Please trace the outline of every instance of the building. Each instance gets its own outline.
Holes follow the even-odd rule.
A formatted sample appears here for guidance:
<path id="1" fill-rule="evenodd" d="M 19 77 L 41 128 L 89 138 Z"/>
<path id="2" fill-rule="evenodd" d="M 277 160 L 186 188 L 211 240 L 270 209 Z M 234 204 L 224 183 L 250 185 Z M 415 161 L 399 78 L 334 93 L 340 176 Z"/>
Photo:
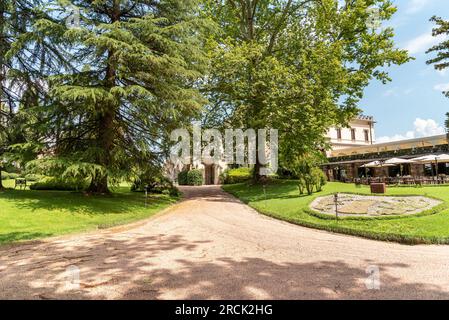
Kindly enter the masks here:
<path id="1" fill-rule="evenodd" d="M 331 128 L 328 134 L 332 147 L 327 153 L 328 163 L 323 165 L 323 169 L 330 181 L 353 181 L 357 178 L 370 177 L 395 177 L 399 175 L 404 175 L 416 177 L 431 176 L 437 172 L 444 175 L 449 175 L 449 163 L 429 164 L 411 164 L 391 167 L 373 168 L 366 169 L 361 166 L 367 163 L 378 160 L 385 160 L 398 157 L 406 159 L 411 159 L 432 154 L 436 155 L 449 152 L 448 139 L 448 135 L 441 135 L 411 139 L 382 143 L 375 143 L 374 128 L 375 122 L 372 117 L 364 116 L 360 116 L 350 122 L 350 128 Z M 438 168 L 434 167 L 438 164 Z"/>
<path id="2" fill-rule="evenodd" d="M 176 182 L 178 178 L 178 174 L 182 171 L 188 171 L 193 169 L 197 169 L 202 171 L 203 177 L 203 183 L 206 185 L 215 185 L 220 183 L 220 175 L 228 168 L 227 164 L 223 161 L 221 161 L 217 164 L 206 164 L 200 161 L 195 161 L 189 165 L 183 165 L 182 163 L 174 164 L 169 161 L 165 163 L 164 171 L 166 176 L 171 180 Z"/>
<path id="3" fill-rule="evenodd" d="M 372 116 L 360 115 L 349 123 L 349 127 L 334 127 L 329 129 L 327 135 L 329 139 L 332 146 L 332 150 L 337 150 L 354 147 L 363 146 L 368 146 L 374 144 L 375 140 L 374 126 L 375 122 Z"/>

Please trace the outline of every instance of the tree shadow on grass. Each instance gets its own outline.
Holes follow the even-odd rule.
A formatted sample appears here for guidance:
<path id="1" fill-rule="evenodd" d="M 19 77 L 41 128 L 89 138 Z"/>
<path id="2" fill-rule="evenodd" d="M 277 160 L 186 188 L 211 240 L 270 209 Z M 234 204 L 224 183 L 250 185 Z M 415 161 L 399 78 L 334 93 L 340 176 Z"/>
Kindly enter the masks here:
<path id="1" fill-rule="evenodd" d="M 53 235 L 53 233 L 31 232 L 9 232 L 5 233 L 0 233 L 0 244 L 20 241 L 35 239 L 40 238 L 49 237 Z"/>
<path id="2" fill-rule="evenodd" d="M 33 211 L 42 209 L 50 211 L 65 210 L 71 213 L 97 214 L 125 213 L 131 211 L 145 209 L 145 200 L 144 196 L 140 194 L 122 193 L 118 193 L 107 196 L 92 196 L 77 192 L 55 191 L 25 191 L 9 190 L 0 194 L 0 200 L 6 201 L 12 204 L 19 209 L 23 209 Z M 168 196 L 160 195 L 150 195 L 147 201 L 147 208 L 158 206 L 167 205 L 176 201 Z"/>
<path id="3" fill-rule="evenodd" d="M 380 263 L 361 259 L 359 265 L 349 264 L 343 261 L 333 261 L 299 262 L 295 261 L 275 262 L 268 258 L 252 257 L 235 258 L 231 257 L 205 258 L 206 251 L 213 250 L 213 243 L 206 241 L 190 241 L 179 235 L 168 235 L 160 234 L 147 236 L 134 229 L 133 233 L 121 234 L 111 238 L 108 233 L 101 237 L 87 236 L 76 241 L 62 240 L 49 243 L 37 243 L 11 247 L 0 251 L 0 298 L 9 299 L 17 298 L 34 299 L 64 299 L 68 298 L 83 299 L 169 299 L 351 299 L 449 299 L 449 293 L 442 288 L 447 287 L 447 278 L 441 277 L 441 286 L 417 282 L 405 282 L 394 275 L 410 272 L 409 265 L 401 263 Z M 365 283 L 367 278 L 366 267 L 373 264 L 380 268 L 380 290 L 368 290 Z M 80 270 L 79 287 L 67 286 L 67 268 L 73 266 Z"/>

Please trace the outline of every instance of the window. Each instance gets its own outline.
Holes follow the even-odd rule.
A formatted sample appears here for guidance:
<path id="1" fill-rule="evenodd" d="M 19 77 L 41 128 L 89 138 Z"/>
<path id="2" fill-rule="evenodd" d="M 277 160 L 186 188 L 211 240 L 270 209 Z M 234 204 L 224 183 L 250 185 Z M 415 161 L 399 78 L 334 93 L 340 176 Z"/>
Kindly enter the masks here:
<path id="1" fill-rule="evenodd" d="M 338 128 L 337 131 L 337 139 L 340 140 L 342 139 L 342 133 L 340 128 Z"/>
<path id="2" fill-rule="evenodd" d="M 355 129 L 351 129 L 351 140 L 354 141 L 356 140 L 356 133 Z"/>
<path id="3" fill-rule="evenodd" d="M 369 131 L 365 129 L 364 131 L 365 141 L 365 142 L 369 142 L 370 141 L 369 136 Z"/>

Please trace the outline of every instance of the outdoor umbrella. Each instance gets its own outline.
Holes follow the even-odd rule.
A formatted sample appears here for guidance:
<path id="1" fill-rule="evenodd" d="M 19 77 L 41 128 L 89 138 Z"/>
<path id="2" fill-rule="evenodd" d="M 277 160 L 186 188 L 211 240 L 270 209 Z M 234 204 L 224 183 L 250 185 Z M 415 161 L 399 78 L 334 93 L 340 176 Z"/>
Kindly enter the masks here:
<path id="1" fill-rule="evenodd" d="M 415 161 L 406 159 L 398 158 L 393 158 L 385 161 L 386 164 L 393 165 L 397 166 L 396 165 L 400 166 L 400 176 L 403 176 L 403 164 L 407 164 L 416 163 Z"/>
<path id="2" fill-rule="evenodd" d="M 438 155 L 434 155 L 433 154 L 429 155 L 423 156 L 417 158 L 411 159 L 412 161 L 423 164 L 433 163 L 438 159 Z"/>
<path id="3" fill-rule="evenodd" d="M 435 155 L 431 154 L 433 155 L 430 155 L 419 157 L 411 160 L 422 164 L 435 164 L 436 174 L 437 176 L 438 174 L 438 163 L 442 163 L 449 162 L 449 155 L 445 154 Z"/>
<path id="4" fill-rule="evenodd" d="M 375 161 L 373 161 L 359 167 L 368 168 L 379 168 L 384 167 L 395 166 L 395 164 L 388 164 L 388 163 L 377 160 Z"/>
<path id="5" fill-rule="evenodd" d="M 415 163 L 415 161 L 406 159 L 397 158 L 393 158 L 385 161 L 385 164 L 390 164 L 395 165 L 406 164 Z"/>
<path id="6" fill-rule="evenodd" d="M 361 166 L 359 167 L 365 168 L 365 172 L 367 168 L 379 168 L 395 166 L 395 164 L 386 164 L 385 161 L 376 160 Z M 366 173 L 367 175 L 367 172 Z"/>

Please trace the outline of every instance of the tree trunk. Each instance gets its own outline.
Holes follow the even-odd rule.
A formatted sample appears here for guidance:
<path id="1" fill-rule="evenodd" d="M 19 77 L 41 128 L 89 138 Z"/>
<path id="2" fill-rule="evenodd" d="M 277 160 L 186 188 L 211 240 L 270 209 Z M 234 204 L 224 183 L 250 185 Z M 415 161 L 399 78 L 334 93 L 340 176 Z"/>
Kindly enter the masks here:
<path id="1" fill-rule="evenodd" d="M 4 188 L 2 182 L 1 173 L 3 168 L 1 166 L 0 168 L 0 191 L 4 190 Z"/>
<path id="2" fill-rule="evenodd" d="M 114 131 L 114 120 L 118 103 L 111 102 L 102 109 L 100 105 L 100 110 L 98 118 L 99 131 L 98 132 L 98 147 L 102 150 L 98 156 L 97 163 L 103 167 L 106 171 L 110 166 L 111 153 L 114 143 L 115 132 Z M 108 175 L 106 173 L 102 175 L 95 175 L 92 179 L 91 183 L 88 189 L 88 192 L 93 193 L 107 194 L 111 192 L 108 187 Z M 111 90 L 116 84 L 116 68 L 114 64 L 114 51 L 109 49 L 105 81 L 105 86 Z M 114 0 L 113 7 L 111 13 L 111 23 L 113 23 L 120 20 L 120 0 Z"/>
<path id="3" fill-rule="evenodd" d="M 254 166 L 253 177 L 253 182 L 254 184 L 258 184 L 261 182 L 262 178 L 262 177 L 260 174 L 260 170 L 262 167 L 262 166 L 259 159 L 259 140 L 258 133 L 256 133 L 256 162 Z"/>

